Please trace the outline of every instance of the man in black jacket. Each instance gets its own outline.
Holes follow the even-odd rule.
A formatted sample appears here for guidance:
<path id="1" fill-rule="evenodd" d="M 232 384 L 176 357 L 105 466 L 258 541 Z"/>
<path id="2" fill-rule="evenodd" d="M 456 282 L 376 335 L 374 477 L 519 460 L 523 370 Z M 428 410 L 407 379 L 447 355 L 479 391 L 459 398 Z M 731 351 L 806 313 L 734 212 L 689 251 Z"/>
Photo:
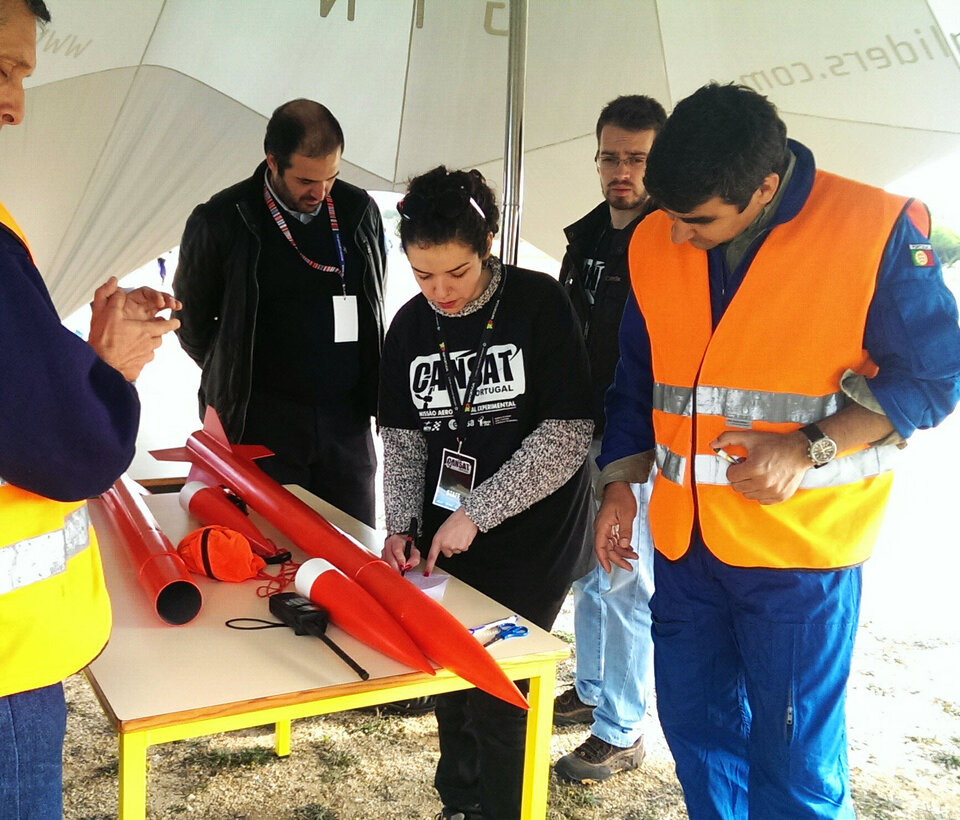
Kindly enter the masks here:
<path id="1" fill-rule="evenodd" d="M 583 744 L 557 762 L 554 769 L 563 778 L 577 782 L 603 780 L 622 770 L 635 769 L 643 759 L 642 721 L 651 682 L 652 645 L 649 603 L 653 590 L 651 541 L 644 513 L 650 485 L 635 486 L 640 514 L 634 546 L 640 557 L 631 573 L 617 567 L 609 575 L 599 566 L 574 583 L 576 656 L 576 683 L 555 700 L 555 724 L 560 725 L 591 724 L 591 734 Z M 626 252 L 635 227 L 653 207 L 642 183 L 647 155 L 666 118 L 662 105 L 647 96 L 621 96 L 604 106 L 596 125 L 598 148 L 595 159 L 605 201 L 565 230 L 569 244 L 561 266 L 560 280 L 571 298 L 584 332 L 591 366 L 595 435 L 588 460 L 595 478 L 598 473 L 595 462 L 604 428 L 604 396 L 613 379 L 619 355 L 618 329 L 630 286 Z"/>
<path id="2" fill-rule="evenodd" d="M 278 482 L 298 484 L 371 526 L 375 523 L 374 475 L 377 467 L 369 418 L 375 414 L 380 352 L 384 333 L 383 301 L 386 255 L 380 211 L 366 192 L 337 178 L 344 142 L 340 124 L 323 104 L 300 98 L 281 105 L 268 122 L 264 144 L 266 157 L 250 178 L 226 189 L 195 209 L 185 226 L 173 290 L 184 306 L 180 313 L 179 343 L 201 368 L 200 416 L 209 404 L 217 410 L 231 442 L 263 444 L 276 454 L 257 463 Z"/>

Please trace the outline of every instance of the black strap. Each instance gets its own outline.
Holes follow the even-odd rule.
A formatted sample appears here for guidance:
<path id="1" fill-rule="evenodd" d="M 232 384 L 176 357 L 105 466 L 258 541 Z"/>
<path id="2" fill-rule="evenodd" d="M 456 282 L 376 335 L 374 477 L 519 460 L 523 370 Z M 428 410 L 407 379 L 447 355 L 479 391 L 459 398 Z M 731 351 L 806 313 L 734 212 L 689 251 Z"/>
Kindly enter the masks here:
<path id="1" fill-rule="evenodd" d="M 201 542 L 200 546 L 201 556 L 205 572 L 209 577 L 214 579 L 219 580 L 213 572 L 209 559 L 208 540 L 212 528 L 208 527 L 203 530 L 201 537 Z"/>
<path id="2" fill-rule="evenodd" d="M 482 374 L 484 357 L 492 339 L 496 315 L 501 303 L 506 280 L 506 268 L 501 272 L 501 281 L 494 296 L 493 306 L 481 336 L 474 362 L 474 366 L 464 392 L 463 403 L 460 402 L 456 389 L 456 373 L 453 367 L 440 319 L 440 314 L 435 312 L 435 324 L 441 361 L 443 365 L 446 379 L 446 387 L 456 423 L 458 445 L 462 445 L 466 433 L 467 421 Z"/>

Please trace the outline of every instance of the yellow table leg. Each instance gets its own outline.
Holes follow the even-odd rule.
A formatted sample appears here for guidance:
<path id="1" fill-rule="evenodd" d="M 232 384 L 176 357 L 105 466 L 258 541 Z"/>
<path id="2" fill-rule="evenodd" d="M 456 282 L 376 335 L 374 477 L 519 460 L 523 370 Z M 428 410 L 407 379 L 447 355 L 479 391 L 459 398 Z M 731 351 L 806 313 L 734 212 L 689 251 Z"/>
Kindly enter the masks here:
<path id="1" fill-rule="evenodd" d="M 277 721 L 275 725 L 275 752 L 278 757 L 289 756 L 291 749 L 291 719 Z"/>
<path id="2" fill-rule="evenodd" d="M 147 781 L 146 760 L 147 736 L 145 732 L 119 733 L 119 808 L 118 817 L 122 820 L 140 820 L 146 816 L 146 793 Z"/>
<path id="3" fill-rule="evenodd" d="M 521 816 L 521 820 L 541 820 L 546 817 L 549 781 L 550 752 L 552 733 L 553 704 L 556 674 L 556 662 L 551 662 L 540 665 L 540 674 L 531 678 L 528 699 L 531 707 L 527 718 L 526 741 Z"/>

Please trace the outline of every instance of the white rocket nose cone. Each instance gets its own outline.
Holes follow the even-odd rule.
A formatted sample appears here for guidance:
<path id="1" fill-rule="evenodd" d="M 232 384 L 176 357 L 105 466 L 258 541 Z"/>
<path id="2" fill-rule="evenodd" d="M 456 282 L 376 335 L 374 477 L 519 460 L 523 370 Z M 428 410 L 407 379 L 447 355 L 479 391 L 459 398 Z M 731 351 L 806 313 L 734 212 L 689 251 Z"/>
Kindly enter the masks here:
<path id="1" fill-rule="evenodd" d="M 180 505 L 185 511 L 189 511 L 189 505 L 195 494 L 199 491 L 208 488 L 202 482 L 196 481 L 192 481 L 184 484 L 179 494 L 179 501 Z"/>
<path id="2" fill-rule="evenodd" d="M 310 599 L 310 592 L 317 578 L 324 573 L 330 570 L 340 572 L 330 562 L 322 558 L 311 558 L 303 563 L 297 571 L 295 578 L 295 588 L 298 594 L 306 598 Z"/>

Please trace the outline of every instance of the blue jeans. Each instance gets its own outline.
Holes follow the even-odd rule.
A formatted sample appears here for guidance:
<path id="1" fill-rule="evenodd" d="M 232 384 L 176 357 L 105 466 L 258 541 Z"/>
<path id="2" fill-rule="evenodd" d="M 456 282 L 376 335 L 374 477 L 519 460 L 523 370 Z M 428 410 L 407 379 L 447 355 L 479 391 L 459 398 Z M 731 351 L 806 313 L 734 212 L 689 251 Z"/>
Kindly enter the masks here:
<path id="1" fill-rule="evenodd" d="M 59 820 L 62 816 L 62 749 L 66 723 L 66 709 L 62 685 L 58 684 L 0 698 L 0 820 Z"/>
<path id="2" fill-rule="evenodd" d="M 632 546 L 640 557 L 632 562 L 633 572 L 614 566 L 609 576 L 599 565 L 573 584 L 576 651 L 576 672 L 575 687 L 580 701 L 595 706 L 591 733 L 610 744 L 622 748 L 630 747 L 639 738 L 652 682 L 653 645 L 651 635 L 650 599 L 653 593 L 653 550 L 647 515 L 647 507 L 653 478 L 645 484 L 632 486 L 638 502 L 638 515 L 634 522 Z M 588 460 L 595 471 L 595 453 L 592 447 Z"/>
<path id="3" fill-rule="evenodd" d="M 804 818 L 855 818 L 848 782 L 845 713 L 845 690 L 859 614 L 861 568 L 830 571 L 804 571 L 731 567 L 714 558 L 696 536 L 689 552 L 675 563 L 658 554 L 655 559 L 656 593 L 652 602 L 658 710 L 664 734 L 673 755 L 691 820 L 784 820 Z"/>

